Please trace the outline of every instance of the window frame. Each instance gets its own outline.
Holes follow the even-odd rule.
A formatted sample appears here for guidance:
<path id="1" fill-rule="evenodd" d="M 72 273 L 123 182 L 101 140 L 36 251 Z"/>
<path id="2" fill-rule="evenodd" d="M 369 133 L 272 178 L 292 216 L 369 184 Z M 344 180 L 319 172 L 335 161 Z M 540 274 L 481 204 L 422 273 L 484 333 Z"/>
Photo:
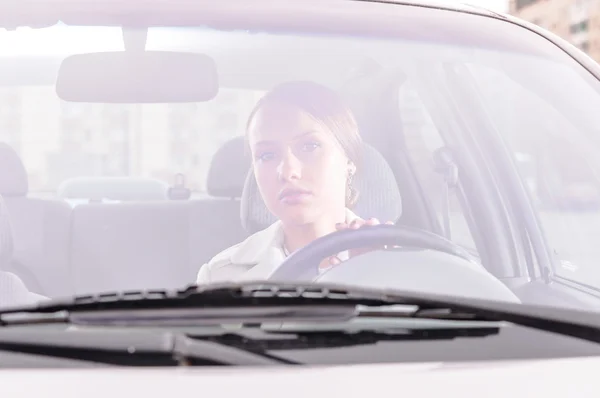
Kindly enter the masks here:
<path id="1" fill-rule="evenodd" d="M 454 239 L 452 225 L 450 228 L 451 237 L 449 239 L 462 247 L 476 257 L 481 259 L 481 250 L 486 249 L 479 238 L 480 229 L 475 221 L 473 213 L 468 205 L 465 188 L 461 180 L 459 171 L 457 184 L 448 191 L 448 199 L 455 197 L 460 208 L 460 212 L 466 223 L 470 238 L 473 242 L 474 247 L 462 245 Z M 441 134 L 433 120 L 432 116 L 425 105 L 416 87 L 410 87 L 408 88 L 419 103 L 419 107 L 414 107 L 414 109 L 419 108 L 419 112 L 425 114 L 420 118 L 427 119 L 421 125 L 435 129 L 436 140 L 439 140 L 439 146 L 432 148 L 426 147 L 427 155 L 431 157 L 432 164 L 435 168 L 433 158 L 436 151 L 440 149 L 449 149 L 450 141 Z M 442 226 L 443 220 L 440 220 L 437 207 L 429 199 L 429 193 L 427 189 L 423 184 L 423 179 L 419 169 L 421 166 L 417 162 L 410 149 L 406 150 L 407 156 L 407 160 L 414 172 L 421 191 L 425 193 L 423 199 L 429 202 L 427 207 L 435 214 L 434 219 L 439 225 L 442 232 L 446 232 Z M 412 135 L 405 132 L 404 137 L 407 147 L 412 148 L 408 144 Z M 444 182 L 442 174 L 434 170 L 431 171 L 439 177 L 441 187 Z M 399 95 L 406 87 L 406 82 L 399 86 Z M 405 117 L 401 116 L 403 128 L 411 127 L 405 125 Z M 405 115 L 406 108 L 400 108 L 400 114 Z M 398 101 L 399 108 L 401 106 L 400 101 Z"/>
<path id="2" fill-rule="evenodd" d="M 434 63 L 430 61 L 422 64 L 415 76 L 415 87 L 440 135 L 454 153 L 461 176 L 464 198 L 464 207 L 469 209 L 471 215 L 468 220 L 475 221 L 470 228 L 475 239 L 482 263 L 486 269 L 500 279 L 521 278 L 526 272 L 521 262 L 514 260 L 522 256 L 514 242 L 514 231 L 507 228 L 508 222 L 503 199 L 499 194 L 497 185 L 491 182 L 493 178 L 490 168 L 486 161 L 486 156 L 472 139 L 474 126 L 459 111 L 464 104 L 460 104 L 451 94 L 451 88 L 446 77 L 440 73 L 441 63 Z"/>
<path id="3" fill-rule="evenodd" d="M 552 254 L 552 243 L 547 238 L 545 231 L 545 226 L 541 219 L 539 211 L 533 204 L 533 200 L 522 176 L 517 170 L 516 159 L 505 137 L 496 130 L 491 134 L 494 138 L 495 145 L 491 146 L 488 150 L 493 152 L 494 157 L 504 158 L 506 160 L 498 162 L 499 166 L 497 172 L 510 176 L 510 182 L 502 186 L 506 188 L 508 202 L 515 207 L 520 214 L 525 216 L 523 221 L 524 226 L 523 237 L 531 252 L 535 273 L 531 276 L 533 281 L 541 281 L 547 284 L 555 285 L 558 290 L 570 293 L 574 291 L 580 300 L 589 301 L 591 295 L 595 301 L 600 295 L 600 286 L 596 287 L 558 275 L 556 271 L 557 267 L 556 259 Z M 479 101 L 474 101 L 468 106 L 474 106 L 486 109 L 487 99 L 478 94 Z M 523 90 L 528 90 L 501 70 L 497 70 Z M 477 81 L 472 76 L 471 81 L 476 85 L 473 89 L 477 90 Z M 474 98 L 471 90 L 467 97 Z M 474 112 L 474 114 L 481 115 L 481 111 Z"/>

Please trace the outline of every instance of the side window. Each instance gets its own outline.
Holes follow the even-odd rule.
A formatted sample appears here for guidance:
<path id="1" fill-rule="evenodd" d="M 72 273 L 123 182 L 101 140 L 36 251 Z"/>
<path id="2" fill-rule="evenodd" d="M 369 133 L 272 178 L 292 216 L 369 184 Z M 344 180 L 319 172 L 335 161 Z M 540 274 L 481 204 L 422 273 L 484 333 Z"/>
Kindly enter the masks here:
<path id="1" fill-rule="evenodd" d="M 443 174 L 436 170 L 436 165 L 434 158 L 437 150 L 444 150 L 445 144 L 443 140 L 416 91 L 408 81 L 401 86 L 399 95 L 400 101 L 400 111 L 408 154 L 416 173 L 417 177 L 426 197 L 433 206 L 439 223 L 443 228 L 449 220 L 451 239 L 456 243 L 475 253 L 476 253 L 476 246 L 455 190 L 451 188 L 447 189 L 446 179 Z"/>
<path id="2" fill-rule="evenodd" d="M 576 128 L 574 121 L 567 119 L 542 99 L 499 72 L 480 66 L 474 66 L 470 69 L 477 80 L 490 116 L 512 151 L 523 182 L 537 211 L 541 225 L 555 257 L 558 268 L 554 270 L 557 276 L 600 289 L 600 275 L 597 271 L 600 249 L 600 147 L 588 139 L 595 133 L 595 125 L 584 131 Z"/>

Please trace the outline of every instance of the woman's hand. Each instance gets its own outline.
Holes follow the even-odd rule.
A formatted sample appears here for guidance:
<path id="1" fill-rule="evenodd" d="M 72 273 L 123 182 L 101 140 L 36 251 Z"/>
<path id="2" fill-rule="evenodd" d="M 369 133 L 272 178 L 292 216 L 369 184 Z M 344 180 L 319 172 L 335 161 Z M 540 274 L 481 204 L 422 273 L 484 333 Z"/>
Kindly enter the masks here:
<path id="1" fill-rule="evenodd" d="M 336 225 L 336 229 L 339 231 L 348 229 L 352 229 L 356 230 L 360 228 L 371 226 L 380 225 L 381 223 L 377 218 L 371 218 L 366 220 L 360 219 L 356 219 L 350 223 L 340 223 Z M 362 248 L 352 249 L 348 251 L 348 259 L 353 257 L 359 255 L 375 250 L 383 249 L 384 247 L 379 248 L 373 247 L 371 248 Z M 338 255 L 329 257 L 329 265 L 336 265 L 346 260 L 340 258 L 339 253 Z M 394 222 L 390 221 L 383 223 L 386 225 L 394 225 Z"/>

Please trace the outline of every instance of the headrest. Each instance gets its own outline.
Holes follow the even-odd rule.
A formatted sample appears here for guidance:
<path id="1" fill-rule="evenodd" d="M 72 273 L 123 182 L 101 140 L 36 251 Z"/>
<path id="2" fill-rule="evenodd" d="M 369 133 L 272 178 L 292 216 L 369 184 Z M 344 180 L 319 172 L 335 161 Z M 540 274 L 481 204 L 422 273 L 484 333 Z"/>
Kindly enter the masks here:
<path id="1" fill-rule="evenodd" d="M 398 101 L 399 88 L 406 79 L 406 75 L 398 68 L 384 68 L 377 64 L 370 64 L 363 74 L 358 74 L 337 91 L 350 107 L 357 121 L 363 139 L 378 148 L 387 155 L 393 154 L 397 149 L 397 145 L 390 145 L 394 139 L 401 139 L 402 135 L 397 133 L 403 131 L 403 120 L 400 113 L 401 106 Z"/>
<path id="2" fill-rule="evenodd" d="M 207 179 L 207 191 L 209 195 L 216 197 L 241 198 L 245 180 L 251 165 L 250 157 L 246 147 L 245 139 L 242 135 L 229 140 L 219 148 L 213 157 Z"/>
<path id="3" fill-rule="evenodd" d="M 15 150 L 6 143 L 0 143 L 0 195 L 7 197 L 26 196 L 28 192 L 28 177 L 27 172 L 19 156 Z"/>
<path id="4" fill-rule="evenodd" d="M 0 197 L 0 269 L 5 269 L 9 264 L 12 258 L 14 249 L 13 244 L 13 238 L 9 215 L 7 208 L 1 196 Z"/>
<path id="5" fill-rule="evenodd" d="M 62 182 L 57 189 L 58 196 L 62 198 L 79 199 L 107 199 L 125 201 L 134 200 L 166 200 L 167 196 L 168 184 L 162 181 L 156 179 L 143 177 L 93 177 L 75 177 Z"/>
<path id="6" fill-rule="evenodd" d="M 361 218 L 377 218 L 383 222 L 388 221 L 396 221 L 400 218 L 402 210 L 402 202 L 400 192 L 392 170 L 387 162 L 377 150 L 367 144 L 363 144 L 362 159 L 354 180 L 355 187 L 359 193 L 358 201 L 352 210 Z M 261 196 L 252 169 L 245 180 L 241 204 L 241 218 L 244 228 L 251 234 L 267 227 L 277 220 L 268 210 Z"/>

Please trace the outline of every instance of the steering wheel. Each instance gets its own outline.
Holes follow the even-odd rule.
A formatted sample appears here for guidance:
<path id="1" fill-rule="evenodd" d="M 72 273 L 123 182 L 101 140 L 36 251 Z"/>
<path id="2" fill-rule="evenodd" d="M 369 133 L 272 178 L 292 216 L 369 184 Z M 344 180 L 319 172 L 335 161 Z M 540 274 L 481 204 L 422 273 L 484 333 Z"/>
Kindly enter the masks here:
<path id="1" fill-rule="evenodd" d="M 318 265 L 325 258 L 343 251 L 358 248 L 390 246 L 412 247 L 433 250 L 443 252 L 460 257 L 470 262 L 474 261 L 473 257 L 464 249 L 447 239 L 433 233 L 424 230 L 398 225 L 377 225 L 375 226 L 364 226 L 355 230 L 348 229 L 335 232 L 317 239 L 290 255 L 271 276 L 269 279 L 283 281 L 313 279 L 318 275 Z M 343 266 L 343 262 L 335 267 Z"/>

